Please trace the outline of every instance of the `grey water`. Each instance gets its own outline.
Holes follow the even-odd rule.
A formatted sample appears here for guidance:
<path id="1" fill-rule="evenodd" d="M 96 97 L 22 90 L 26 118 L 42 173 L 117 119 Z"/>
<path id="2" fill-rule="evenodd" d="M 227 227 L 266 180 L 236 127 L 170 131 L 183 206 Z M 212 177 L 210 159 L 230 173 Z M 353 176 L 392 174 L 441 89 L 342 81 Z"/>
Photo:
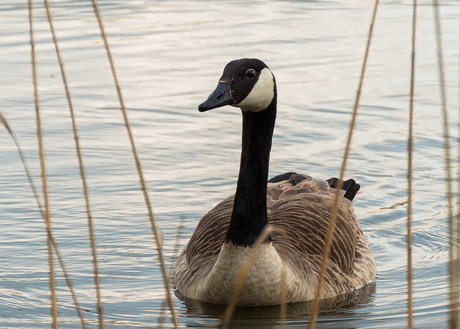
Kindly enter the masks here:
<path id="1" fill-rule="evenodd" d="M 279 107 L 271 156 L 270 176 L 293 170 L 322 180 L 338 175 L 344 148 L 373 2 L 364 0 L 292 1 L 99 1 L 161 233 L 168 267 L 189 239 L 200 218 L 217 203 L 235 191 L 240 155 L 241 116 L 237 109 L 228 107 L 200 114 L 196 107 L 214 88 L 226 62 L 241 57 L 258 57 L 268 64 L 277 78 Z M 89 0 L 52 0 L 51 4 L 77 117 L 90 192 L 98 251 L 106 328 L 169 328 L 173 325 L 164 302 L 164 292 L 152 235 L 104 49 Z M 406 256 L 406 190 L 408 98 L 410 63 L 411 1 L 386 0 L 380 5 L 347 173 L 363 186 L 353 205 L 376 259 L 378 274 L 374 288 L 364 298 L 321 313 L 316 328 L 405 328 L 407 323 Z M 448 239 L 441 123 L 431 2 L 421 1 L 418 11 L 415 117 L 413 245 L 415 327 L 420 328 L 446 327 L 448 310 Z M 42 1 L 35 1 L 35 19 L 39 85 L 49 180 L 51 209 L 54 232 L 91 329 L 97 327 L 94 286 L 85 211 L 67 106 Z M 2 127 L 0 134 L 0 328 L 50 328 L 47 254 L 45 229 L 12 140 Z M 0 108 L 16 133 L 24 149 L 36 183 L 40 185 L 31 78 L 27 9 L 26 1 L 1 0 L 0 5 Z M 452 133 L 456 135 L 458 84 L 458 3 L 446 0 L 441 7 L 446 77 Z M 219 327 L 222 309 L 173 297 L 181 327 L 206 328 Z M 232 327 L 278 328 L 280 324 L 278 308 L 238 309 Z M 62 328 L 81 327 L 61 272 L 57 269 L 59 320 Z M 308 306 L 301 304 L 288 308 L 288 328 L 305 328 L 308 322 Z"/>

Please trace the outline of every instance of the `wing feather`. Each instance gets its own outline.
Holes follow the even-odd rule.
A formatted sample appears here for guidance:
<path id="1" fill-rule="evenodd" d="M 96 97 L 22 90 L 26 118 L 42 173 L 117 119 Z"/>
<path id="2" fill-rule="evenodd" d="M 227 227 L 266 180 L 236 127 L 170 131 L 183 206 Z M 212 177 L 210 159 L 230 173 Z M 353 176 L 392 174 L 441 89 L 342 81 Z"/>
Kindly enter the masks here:
<path id="1" fill-rule="evenodd" d="M 268 223 L 278 229 L 272 236 L 273 244 L 284 263 L 297 272 L 299 278 L 315 283 L 316 277 L 312 279 L 313 273 L 318 273 L 333 202 L 335 189 L 330 187 L 327 181 L 319 181 L 307 176 L 294 174 L 289 180 L 268 183 L 267 199 Z M 324 294 L 339 294 L 356 285 L 369 277 L 375 277 L 375 265 L 372 253 L 364 237 L 350 201 L 344 195 L 346 191 L 342 191 L 331 248 L 330 257 L 326 273 Z M 197 277 L 205 277 L 211 270 L 217 258 L 225 239 L 231 216 L 234 196 L 232 195 L 218 204 L 202 218 L 187 246 L 179 257 L 174 276 L 176 287 L 179 291 L 193 285 Z M 277 231 L 287 232 L 282 234 Z"/>

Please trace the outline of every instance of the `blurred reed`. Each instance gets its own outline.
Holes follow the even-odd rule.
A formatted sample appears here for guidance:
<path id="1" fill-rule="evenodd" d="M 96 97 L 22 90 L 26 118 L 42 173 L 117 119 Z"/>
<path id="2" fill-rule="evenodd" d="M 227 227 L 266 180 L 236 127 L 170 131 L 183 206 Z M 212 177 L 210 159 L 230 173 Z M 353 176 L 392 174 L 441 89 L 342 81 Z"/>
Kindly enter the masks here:
<path id="1" fill-rule="evenodd" d="M 282 284 L 281 290 L 282 294 L 281 298 L 280 313 L 280 325 L 281 329 L 286 327 L 287 307 L 287 278 L 286 271 L 284 268 L 281 274 L 282 274 L 281 281 L 281 286 Z M 278 230 L 281 235 L 283 240 L 286 240 L 287 236 L 287 232 L 284 230 Z M 281 251 L 282 253 L 285 252 L 287 253 L 287 249 L 286 245 L 283 245 Z"/>
<path id="2" fill-rule="evenodd" d="M 58 328 L 56 291 L 52 253 L 52 248 L 54 247 L 71 293 L 83 328 L 87 327 L 69 276 L 59 253 L 52 234 L 50 218 L 48 192 L 46 181 L 46 170 L 39 107 L 39 100 L 37 84 L 35 53 L 33 33 L 33 7 L 32 0 L 28 1 L 29 14 L 32 76 L 36 115 L 38 140 L 45 206 L 44 213 L 39 201 L 38 196 L 22 152 L 12 130 L 4 117 L 0 116 L 1 121 L 12 137 L 18 149 L 39 208 L 45 220 L 47 228 L 50 281 L 51 314 L 53 321 L 53 328 Z M 90 207 L 90 200 L 79 139 L 78 130 L 63 62 L 58 43 L 48 0 L 44 0 L 44 5 L 46 12 L 65 91 L 71 118 L 77 156 L 83 187 L 93 261 L 93 272 L 95 284 L 99 328 L 104 328 L 103 309 L 101 298 L 99 274 L 97 263 L 97 251 Z M 141 167 L 123 100 L 111 53 L 96 1 L 92 1 L 93 7 L 107 54 L 120 104 L 131 145 L 138 173 L 156 244 L 169 308 L 171 309 L 174 326 L 178 329 L 178 324 L 169 288 L 169 278 L 164 262 L 160 237 L 155 224 L 153 213 Z"/>
<path id="3" fill-rule="evenodd" d="M 184 221 L 186 218 L 186 216 L 181 214 L 179 224 L 177 228 L 176 233 L 173 250 L 169 262 L 168 273 L 171 278 L 174 268 L 179 252 L 180 244 L 180 240 L 184 234 L 185 228 Z M 166 297 L 162 302 L 160 308 L 160 313 L 158 317 L 158 321 L 157 326 L 158 329 L 163 328 L 163 326 L 166 321 L 165 311 L 167 303 Z"/>
<path id="4" fill-rule="evenodd" d="M 103 24 L 98 5 L 96 0 L 92 0 L 92 4 L 106 52 L 115 86 L 120 108 L 128 135 L 135 163 L 139 181 L 143 194 L 151 226 L 153 236 L 156 244 L 156 248 L 160 265 L 168 306 L 170 309 L 173 322 L 175 328 L 178 328 L 178 322 L 173 301 L 171 296 L 169 275 L 166 268 L 159 234 L 155 220 L 151 203 L 146 184 L 140 159 L 135 143 L 131 127 L 117 75 L 113 58 L 111 52 L 106 33 Z"/>
<path id="5" fill-rule="evenodd" d="M 458 328 L 458 321 L 460 304 L 459 301 L 460 296 L 459 291 L 460 259 L 459 261 L 460 249 L 459 239 L 460 237 L 460 177 L 458 178 L 457 199 L 457 203 L 456 214 L 452 218 L 452 222 L 450 225 L 453 231 L 452 236 L 452 258 L 449 270 L 451 278 L 451 283 L 453 292 L 453 296 L 451 296 L 451 302 L 455 303 L 453 307 L 454 311 L 455 321 L 451 326 L 456 325 Z M 459 173 L 460 176 L 460 47 L 459 48 L 458 77 L 459 79 L 458 102 L 459 111 L 457 121 L 458 131 L 457 148 L 459 152 L 457 160 Z M 459 18 L 459 24 L 460 22 L 460 16 Z M 460 40 L 458 45 L 460 46 Z"/>
<path id="6" fill-rule="evenodd" d="M 42 182 L 42 191 L 44 203 L 44 215 L 47 231 L 51 233 L 52 231 L 49 200 L 47 180 L 46 163 L 44 148 L 40 111 L 36 64 L 33 19 L 33 5 L 31 0 L 28 1 L 29 25 L 29 30 L 31 53 L 30 51 L 31 61 L 32 79 L 34 98 L 34 103 L 36 123 L 37 138 Z M 49 271 L 50 300 L 51 306 L 52 327 L 55 329 L 58 328 L 58 317 L 56 291 L 56 287 L 53 256 L 52 249 L 52 244 L 49 234 L 47 240 Z"/>
<path id="7" fill-rule="evenodd" d="M 412 26 L 411 49 L 410 87 L 409 94 L 409 108 L 408 131 L 408 141 L 407 145 L 408 157 L 407 180 L 407 236 L 406 240 L 407 248 L 407 289 L 408 299 L 407 303 L 408 307 L 408 328 L 413 329 L 413 297 L 412 290 L 413 292 L 412 282 L 413 278 L 412 267 L 412 225 L 411 221 L 412 217 L 412 192 L 413 170 L 413 113 L 415 82 L 415 65 L 416 43 L 416 29 L 417 7 L 417 0 L 414 0 L 413 5 Z"/>
<path id="8" fill-rule="evenodd" d="M 46 220 L 42 205 L 39 199 L 38 193 L 35 185 L 33 181 L 32 176 L 25 157 L 21 147 L 17 138 L 1 111 L 0 112 L 0 120 L 7 131 L 10 135 L 15 145 L 18 152 L 25 171 L 26 175 L 39 210 L 41 216 L 45 222 L 45 226 L 47 237 L 51 242 L 52 246 L 57 258 L 67 285 L 71 294 L 71 296 L 82 326 L 82 328 L 87 329 L 87 327 L 80 304 L 77 297 L 76 293 L 75 293 L 71 279 L 64 262 L 64 260 L 59 250 L 58 246 L 50 229 L 46 224 Z"/>
<path id="9" fill-rule="evenodd" d="M 457 190 L 457 213 L 456 217 L 457 223 L 456 228 L 457 232 L 457 258 L 460 252 L 460 245 L 458 242 L 460 235 L 460 39 L 459 37 L 458 60 L 457 64 L 458 68 L 458 89 L 457 93 L 458 109 L 457 127 L 458 141 L 457 145 L 458 155 L 458 172 L 459 174 Z M 460 37 L 460 14 L 459 16 L 459 29 L 458 34 Z M 459 268 L 460 262 L 458 258 L 457 259 L 457 263 L 456 267 Z M 460 13 L 460 9 L 459 12 Z"/>
<path id="10" fill-rule="evenodd" d="M 267 239 L 270 233 L 274 232 L 274 228 L 270 226 L 266 226 L 257 239 L 251 251 L 248 255 L 243 265 L 239 271 L 237 280 L 229 303 L 222 317 L 223 320 L 222 329 L 228 328 L 229 324 L 234 312 L 239 294 L 246 280 L 246 277 L 248 273 L 250 268 L 254 262 L 259 248 Z"/>
<path id="11" fill-rule="evenodd" d="M 33 7 L 32 0 L 28 0 L 32 75 L 38 147 L 39 151 L 44 207 L 42 207 L 33 181 L 22 151 L 14 133 L 0 111 L 0 120 L 13 139 L 19 154 L 41 214 L 46 224 L 48 251 L 51 312 L 54 328 L 58 328 L 53 256 L 54 250 L 70 291 L 83 328 L 87 327 L 70 278 L 52 233 L 50 210 L 46 172 L 46 165 L 40 116 L 39 97 L 37 83 L 33 21 Z M 438 0 L 432 0 L 436 38 L 437 60 L 439 79 L 443 136 L 444 162 L 446 170 L 446 183 L 449 243 L 449 320 L 450 328 L 458 328 L 458 241 L 460 220 L 453 213 L 453 202 L 449 123 L 442 48 L 442 35 Z M 120 107 L 129 139 L 157 250 L 166 296 L 167 304 L 170 310 L 174 326 L 178 329 L 178 322 L 171 295 L 169 278 L 172 266 L 167 270 L 163 255 L 161 238 L 157 228 L 140 160 L 135 143 L 112 56 L 98 6 L 97 0 L 91 0 L 111 70 Z M 336 193 L 322 258 L 322 262 L 310 315 L 309 328 L 314 328 L 316 320 L 326 265 L 329 256 L 331 240 L 333 236 L 340 191 L 343 183 L 353 132 L 355 127 L 365 73 L 379 1 L 375 0 L 374 6 L 358 85 L 348 132 L 347 140 L 342 161 Z M 408 293 L 408 328 L 413 328 L 412 263 L 412 237 L 411 232 L 413 181 L 413 123 L 415 80 L 416 29 L 417 1 L 413 1 L 411 63 L 408 134 L 407 195 L 408 200 L 407 213 L 407 271 Z M 98 316 L 100 329 L 104 327 L 103 312 L 97 261 L 97 252 L 90 208 L 90 201 L 74 112 L 63 63 L 53 25 L 48 0 L 44 0 L 47 15 L 69 107 L 85 201 L 92 254 Z M 227 328 L 234 311 L 237 299 L 249 270 L 255 258 L 257 249 L 273 230 L 267 227 L 261 234 L 242 268 L 230 302 L 223 317 L 223 328 Z M 286 296 L 283 296 L 280 318 L 281 326 L 285 326 L 286 312 Z M 173 255 L 176 255 L 181 226 L 179 224 Z M 460 210 L 460 183 L 459 181 L 458 200 L 458 207 Z M 459 94 L 459 118 L 460 116 L 460 92 Z"/>
<path id="12" fill-rule="evenodd" d="M 356 122 L 360 99 L 367 63 L 374 27 L 377 12 L 379 3 L 379 0 L 375 0 L 371 21 L 368 32 L 365 52 L 361 68 L 360 76 L 353 107 L 352 117 L 350 121 L 346 145 L 342 159 L 342 160 L 338 183 L 336 187 L 334 202 L 331 212 L 331 216 L 326 235 L 326 239 L 324 247 L 323 247 L 322 260 L 313 302 L 310 317 L 309 328 L 314 328 L 318 311 L 319 302 L 321 294 L 321 290 L 326 269 L 326 266 L 329 256 L 332 238 L 334 232 L 340 194 L 343 184 L 343 178 L 345 174 L 347 162 L 351 146 L 352 137 Z"/>
<path id="13" fill-rule="evenodd" d="M 271 226 L 266 226 L 257 239 L 251 251 L 246 258 L 245 262 L 239 271 L 237 279 L 230 302 L 221 318 L 223 319 L 222 329 L 228 328 L 235 309 L 239 294 L 246 280 L 247 275 L 256 258 L 258 249 L 267 239 L 271 233 L 276 233 L 280 234 L 282 239 L 285 239 L 287 232 L 278 228 L 275 228 Z M 287 278 L 285 269 L 283 268 L 280 285 L 282 285 L 281 290 L 282 293 L 280 307 L 280 327 L 285 328 L 286 323 L 285 323 L 287 311 Z"/>
<path id="14" fill-rule="evenodd" d="M 445 76 L 442 39 L 442 31 L 439 10 L 439 4 L 437 0 L 432 1 L 434 21 L 434 25 L 436 37 L 436 51 L 439 85 L 439 92 L 441 103 L 441 113 L 444 157 L 447 203 L 448 225 L 448 230 L 449 240 L 448 238 L 449 258 L 449 320 L 450 328 L 458 328 L 458 268 L 457 261 L 458 257 L 457 253 L 458 243 L 458 231 L 457 216 L 453 216 L 452 170 L 451 165 L 450 142 L 449 123 Z"/>
<path id="15" fill-rule="evenodd" d="M 44 4 L 46 11 L 47 18 L 54 45 L 58 63 L 64 88 L 71 119 L 73 135 L 74 137 L 76 153 L 78 161 L 80 174 L 82 185 L 86 211 L 92 258 L 93 270 L 93 277 L 95 286 L 98 320 L 99 329 L 104 329 L 104 322 L 103 307 L 101 297 L 101 292 L 99 274 L 97 256 L 97 250 L 90 204 L 90 200 L 86 176 L 81 149 L 79 136 L 72 99 L 69 88 L 63 60 L 62 57 L 54 27 L 53 20 L 48 0 L 44 0 Z"/>

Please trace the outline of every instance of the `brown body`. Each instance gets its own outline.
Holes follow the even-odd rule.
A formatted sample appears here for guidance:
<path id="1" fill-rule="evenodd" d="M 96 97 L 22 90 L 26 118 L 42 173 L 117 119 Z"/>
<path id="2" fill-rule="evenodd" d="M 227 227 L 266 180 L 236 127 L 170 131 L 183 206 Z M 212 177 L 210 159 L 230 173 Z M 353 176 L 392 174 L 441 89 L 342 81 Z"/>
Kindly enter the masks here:
<path id="1" fill-rule="evenodd" d="M 330 188 L 336 186 L 336 178 L 325 181 L 317 181 L 307 176 L 287 173 L 272 178 L 268 187 L 269 158 L 277 110 L 277 94 L 275 78 L 266 64 L 259 60 L 245 58 L 227 63 L 215 91 L 197 108 L 203 112 L 227 105 L 240 107 L 242 115 L 242 147 L 240 167 L 235 195 L 224 200 L 202 218 L 187 246 L 177 260 L 173 280 L 178 292 L 186 297 L 216 304 L 226 304 L 230 301 L 240 270 L 261 233 L 268 224 L 275 229 L 271 236 L 256 252 L 255 260 L 248 273 L 237 302 L 240 305 L 263 305 L 280 304 L 287 294 L 287 302 L 299 302 L 311 300 L 314 296 L 326 233 L 330 218 L 334 195 Z M 350 204 L 360 187 L 352 179 L 343 184 L 344 192 L 340 200 L 335 231 L 321 296 L 325 298 L 337 296 L 352 291 L 365 285 L 376 277 L 375 261 Z"/>
<path id="2" fill-rule="evenodd" d="M 249 273 L 238 300 L 238 305 L 264 305 L 281 303 L 282 289 L 282 277 L 287 279 L 287 302 L 299 302 L 313 299 L 327 229 L 335 191 L 326 181 L 317 181 L 308 176 L 296 175 L 301 178 L 267 185 L 267 201 L 268 223 L 276 229 L 286 234 L 272 233 L 270 242 L 263 244 Z M 173 278 L 174 284 L 179 293 L 187 297 L 217 304 L 227 304 L 231 296 L 239 270 L 252 248 L 225 243 L 225 239 L 232 213 L 234 196 L 230 196 L 215 207 L 202 218 L 187 246 L 180 255 L 177 261 Z M 328 298 L 352 291 L 367 284 L 376 277 L 376 267 L 372 252 L 366 241 L 350 201 L 342 196 L 340 202 L 330 256 L 327 267 L 321 298 Z"/>

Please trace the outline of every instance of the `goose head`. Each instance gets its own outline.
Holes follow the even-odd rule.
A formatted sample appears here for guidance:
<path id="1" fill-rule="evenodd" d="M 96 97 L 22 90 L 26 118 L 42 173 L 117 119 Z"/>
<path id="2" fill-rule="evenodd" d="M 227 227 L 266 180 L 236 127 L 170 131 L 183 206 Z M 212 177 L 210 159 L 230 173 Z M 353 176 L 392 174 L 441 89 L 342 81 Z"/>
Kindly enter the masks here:
<path id="1" fill-rule="evenodd" d="M 235 60 L 228 63 L 225 67 L 222 75 L 216 88 L 209 96 L 207 100 L 200 104 L 198 108 L 200 112 L 206 111 L 227 105 L 229 105 L 240 108 L 243 112 L 259 112 L 269 107 L 276 95 L 276 85 L 274 76 L 266 64 L 260 60 L 245 58 L 243 59 Z"/>

